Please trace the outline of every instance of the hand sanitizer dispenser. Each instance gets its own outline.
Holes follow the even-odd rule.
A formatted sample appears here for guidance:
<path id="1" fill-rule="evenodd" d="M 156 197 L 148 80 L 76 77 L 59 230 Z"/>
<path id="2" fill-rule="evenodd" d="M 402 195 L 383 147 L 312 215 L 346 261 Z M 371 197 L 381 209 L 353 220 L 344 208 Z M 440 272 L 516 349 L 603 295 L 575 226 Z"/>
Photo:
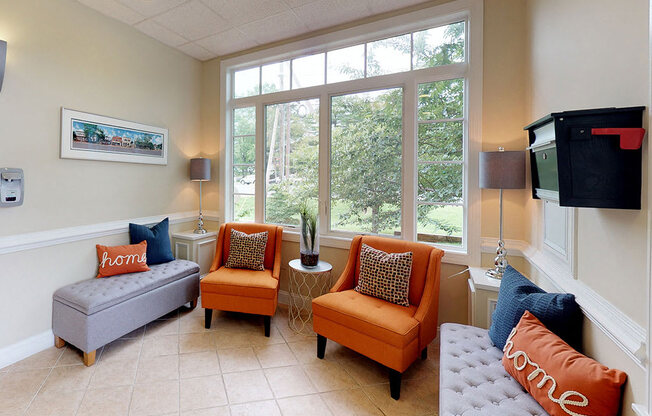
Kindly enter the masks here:
<path id="1" fill-rule="evenodd" d="M 0 207 L 20 206 L 23 202 L 24 188 L 24 177 L 22 169 L 14 168 L 0 168 Z"/>

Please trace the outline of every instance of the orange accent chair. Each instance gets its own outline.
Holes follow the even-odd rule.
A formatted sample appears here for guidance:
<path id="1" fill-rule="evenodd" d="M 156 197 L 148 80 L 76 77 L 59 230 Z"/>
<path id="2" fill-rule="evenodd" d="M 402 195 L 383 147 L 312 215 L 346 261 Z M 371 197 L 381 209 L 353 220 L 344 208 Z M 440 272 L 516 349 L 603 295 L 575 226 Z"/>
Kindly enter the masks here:
<path id="1" fill-rule="evenodd" d="M 422 360 L 427 358 L 427 346 L 436 337 L 437 329 L 441 262 L 444 252 L 429 245 L 388 238 L 372 236 L 356 236 L 352 241 L 347 264 L 339 279 L 328 293 L 313 300 L 313 329 L 318 335 L 317 355 L 320 359 L 324 357 L 327 338 L 362 354 L 388 367 L 390 371 L 390 387 L 391 397 L 398 401 L 400 396 L 401 374 L 421 355 Z M 392 253 L 413 252 L 413 262 L 409 285 L 409 306 L 400 306 L 381 299 L 359 293 L 354 290 L 360 274 L 360 250 L 363 243 L 383 251 Z"/>
<path id="2" fill-rule="evenodd" d="M 271 316 L 275 314 L 278 301 L 279 281 L 281 262 L 282 227 L 273 225 L 246 223 L 227 223 L 220 226 L 215 255 L 209 274 L 202 279 L 200 285 L 202 306 L 205 310 L 205 328 L 210 329 L 213 309 L 262 315 L 264 316 L 265 336 L 270 337 Z M 265 251 L 264 264 L 265 270 L 261 271 L 228 268 L 224 267 L 229 255 L 231 228 L 248 234 L 268 231 L 268 238 Z"/>

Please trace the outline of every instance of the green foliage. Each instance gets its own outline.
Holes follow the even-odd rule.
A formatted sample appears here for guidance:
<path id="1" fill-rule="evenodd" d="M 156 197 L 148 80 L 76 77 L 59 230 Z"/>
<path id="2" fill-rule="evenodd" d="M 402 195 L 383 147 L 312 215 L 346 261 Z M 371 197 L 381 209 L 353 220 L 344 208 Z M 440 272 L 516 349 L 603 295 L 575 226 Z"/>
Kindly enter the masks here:
<path id="1" fill-rule="evenodd" d="M 301 220 L 301 235 L 303 243 L 309 253 L 313 253 L 315 250 L 315 243 L 317 232 L 317 216 L 318 218 L 317 210 L 310 205 L 307 201 L 302 201 L 299 212 Z"/>

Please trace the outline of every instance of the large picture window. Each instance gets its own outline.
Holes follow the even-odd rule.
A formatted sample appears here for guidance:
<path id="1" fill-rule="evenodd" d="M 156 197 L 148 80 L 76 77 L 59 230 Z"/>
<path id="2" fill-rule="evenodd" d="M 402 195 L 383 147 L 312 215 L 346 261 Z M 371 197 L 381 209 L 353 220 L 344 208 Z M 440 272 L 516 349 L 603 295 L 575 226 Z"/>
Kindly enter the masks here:
<path id="1" fill-rule="evenodd" d="M 399 88 L 381 90 L 337 96 L 331 98 L 330 185 L 330 229 L 334 231 L 346 231 L 379 234 L 400 235 L 401 224 L 402 107 L 403 91 Z"/>
<path id="2" fill-rule="evenodd" d="M 394 34 L 385 29 L 377 35 L 368 35 L 362 28 L 348 45 L 343 37 L 331 47 L 328 40 L 322 47 L 313 46 L 295 54 L 286 49 L 277 54 L 254 53 L 249 61 L 243 56 L 224 61 L 225 107 L 231 118 L 226 131 L 228 145 L 226 200 L 231 202 L 226 209 L 226 220 L 263 222 L 284 225 L 287 239 L 298 231 L 300 206 L 306 202 L 319 208 L 321 240 L 336 242 L 360 233 L 382 235 L 446 246 L 448 250 L 464 252 L 468 249 L 470 215 L 469 178 L 478 175 L 469 164 L 469 99 L 473 86 L 469 58 L 469 12 L 460 12 L 431 25 L 417 21 L 396 27 L 414 27 Z"/>

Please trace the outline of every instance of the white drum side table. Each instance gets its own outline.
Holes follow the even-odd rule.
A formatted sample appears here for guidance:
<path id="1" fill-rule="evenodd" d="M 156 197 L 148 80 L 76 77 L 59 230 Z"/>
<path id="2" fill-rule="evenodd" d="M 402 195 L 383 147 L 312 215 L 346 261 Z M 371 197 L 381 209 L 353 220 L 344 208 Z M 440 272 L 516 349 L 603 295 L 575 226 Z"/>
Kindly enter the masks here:
<path id="1" fill-rule="evenodd" d="M 302 265 L 299 259 L 295 259 L 289 262 L 289 285 L 288 289 L 289 293 L 289 327 L 299 334 L 308 335 L 313 335 L 312 324 L 312 299 L 327 293 L 331 286 L 331 274 L 332 266 L 328 263 L 320 260 L 315 268 L 307 268 Z"/>

